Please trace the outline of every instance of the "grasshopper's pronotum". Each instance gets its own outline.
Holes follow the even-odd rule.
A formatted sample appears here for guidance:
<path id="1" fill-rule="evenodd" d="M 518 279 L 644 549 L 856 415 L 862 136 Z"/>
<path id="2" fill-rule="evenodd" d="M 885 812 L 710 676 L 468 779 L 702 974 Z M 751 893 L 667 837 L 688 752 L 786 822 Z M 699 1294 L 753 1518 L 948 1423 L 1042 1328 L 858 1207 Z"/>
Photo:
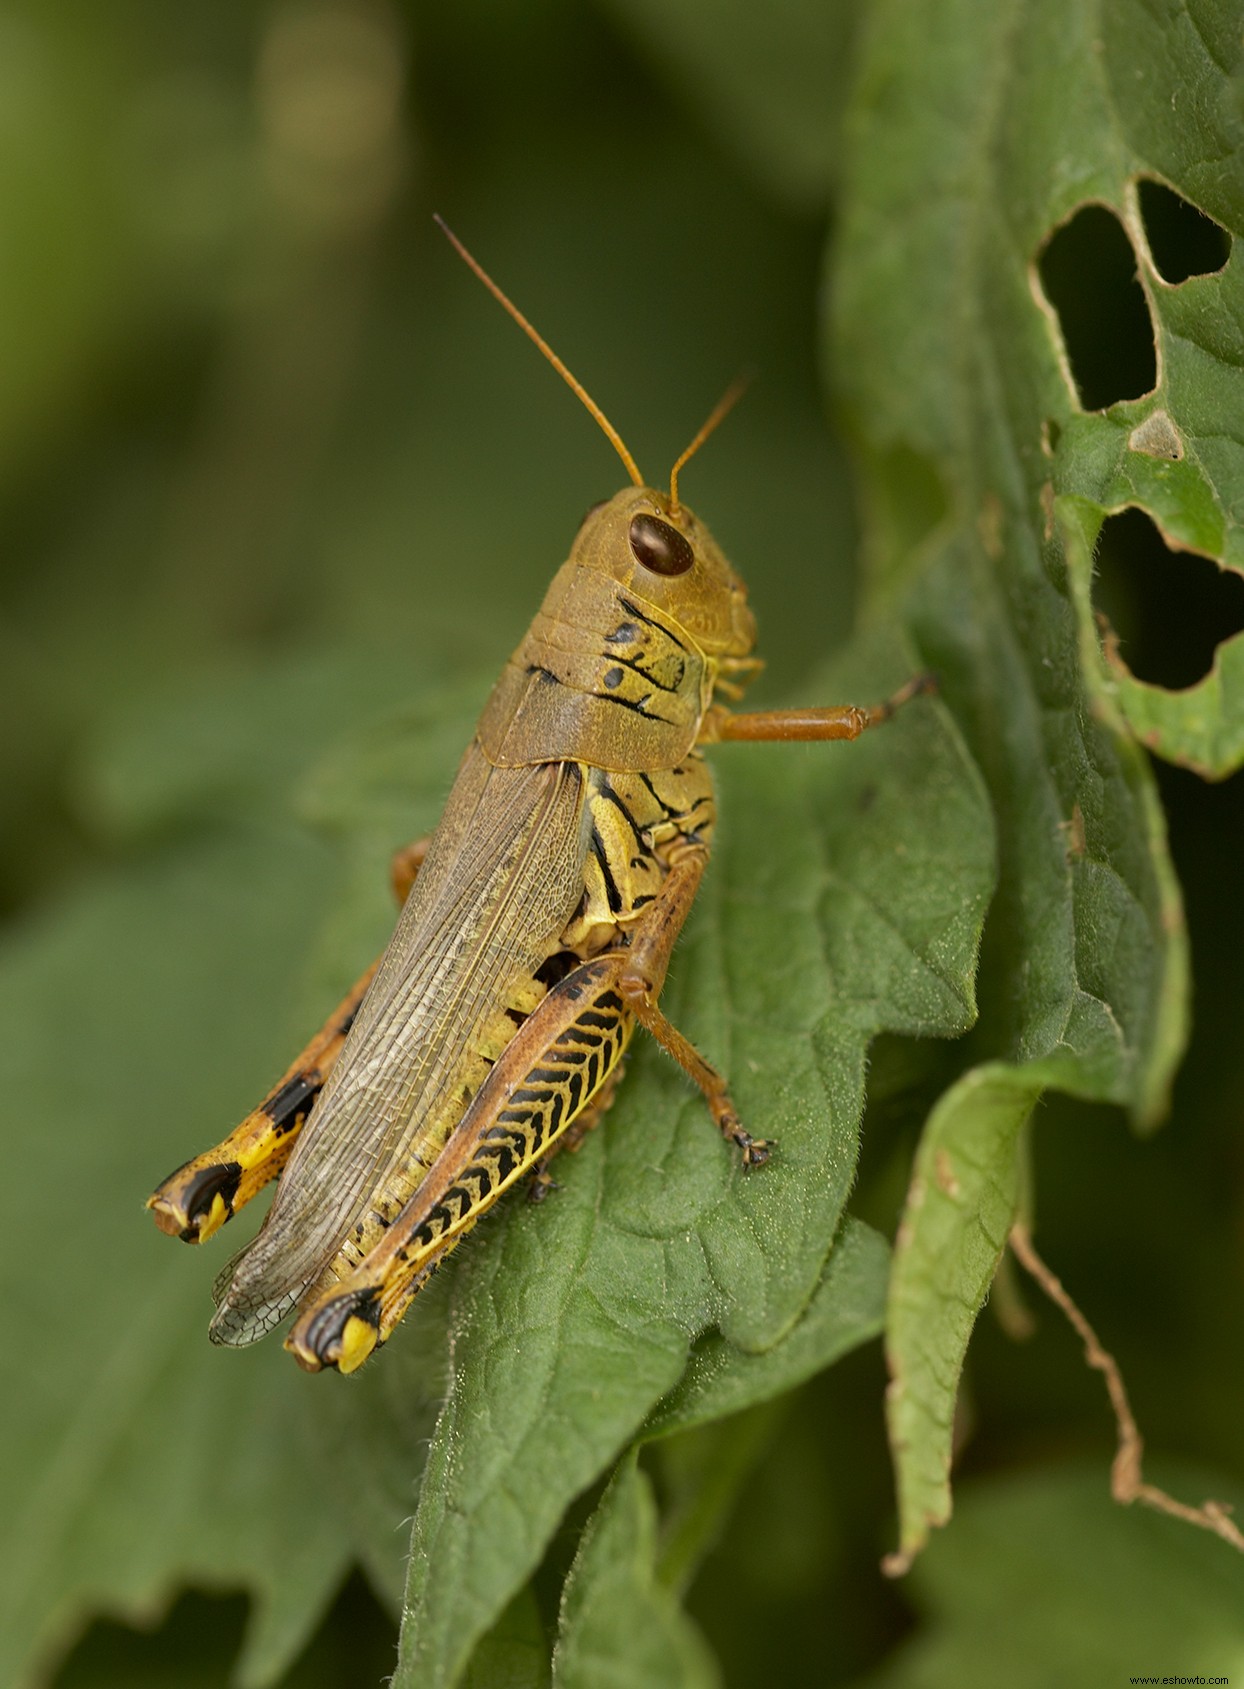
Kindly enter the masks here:
<path id="1" fill-rule="evenodd" d="M 716 1124 L 749 1167 L 765 1161 L 772 1147 L 743 1129 L 725 1082 L 657 1006 L 669 959 L 708 860 L 715 818 L 712 776 L 699 747 L 723 740 L 853 739 L 932 683 L 920 676 L 882 704 L 739 715 L 727 707 L 759 667 L 745 590 L 706 528 L 678 498 L 678 472 L 734 401 L 729 393 L 673 468 L 668 492 L 648 487 L 616 431 L 530 325 L 450 234 L 461 254 L 585 402 L 621 455 L 633 485 L 589 512 L 534 621 L 489 698 L 435 834 L 399 855 L 394 872 L 404 911 L 389 946 L 261 1105 L 221 1144 L 183 1166 L 148 1201 L 162 1230 L 201 1243 L 273 1177 L 282 1175 L 265 1226 L 217 1282 L 212 1338 L 230 1346 L 251 1343 L 296 1311 L 286 1345 L 306 1368 L 353 1371 L 392 1331 L 441 1259 L 504 1191 L 594 1124 L 611 1102 L 621 1056 L 639 1022 L 700 1086 Z"/>

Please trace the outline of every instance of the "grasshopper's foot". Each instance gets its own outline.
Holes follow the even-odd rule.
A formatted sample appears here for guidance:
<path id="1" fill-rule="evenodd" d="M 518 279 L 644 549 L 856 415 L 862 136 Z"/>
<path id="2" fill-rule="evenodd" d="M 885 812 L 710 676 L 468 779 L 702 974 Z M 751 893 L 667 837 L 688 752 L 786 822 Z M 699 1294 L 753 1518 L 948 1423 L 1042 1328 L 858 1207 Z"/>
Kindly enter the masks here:
<path id="1" fill-rule="evenodd" d="M 719 1089 L 710 1102 L 714 1122 L 727 1142 L 737 1147 L 745 1170 L 762 1165 L 769 1160 L 776 1146 L 776 1140 L 755 1138 L 744 1128 L 728 1093 L 719 1081 Z"/>
<path id="2" fill-rule="evenodd" d="M 930 670 L 915 676 L 879 705 L 872 707 L 868 712 L 868 725 L 876 725 L 890 719 L 908 702 L 921 695 L 936 695 L 940 687 L 939 676 Z"/>
<path id="3" fill-rule="evenodd" d="M 366 1360 L 378 1343 L 381 1309 L 379 1287 L 361 1291 L 348 1291 L 325 1300 L 298 1321 L 284 1345 L 305 1370 L 313 1372 L 332 1367 L 345 1375 L 355 1371 Z"/>
<path id="4" fill-rule="evenodd" d="M 530 1176 L 527 1189 L 527 1200 L 530 1204 L 537 1205 L 541 1203 L 551 1194 L 560 1188 L 557 1181 L 553 1179 L 543 1164 L 537 1164 Z"/>
<path id="5" fill-rule="evenodd" d="M 770 1158 L 776 1146 L 776 1140 L 751 1137 L 735 1119 L 732 1126 L 723 1122 L 722 1129 L 726 1138 L 740 1149 L 743 1167 L 749 1169 L 765 1164 Z"/>
<path id="6" fill-rule="evenodd" d="M 146 1202 L 160 1230 L 190 1243 L 203 1243 L 232 1216 L 243 1169 L 237 1160 L 196 1167 L 191 1162 L 171 1175 Z"/>

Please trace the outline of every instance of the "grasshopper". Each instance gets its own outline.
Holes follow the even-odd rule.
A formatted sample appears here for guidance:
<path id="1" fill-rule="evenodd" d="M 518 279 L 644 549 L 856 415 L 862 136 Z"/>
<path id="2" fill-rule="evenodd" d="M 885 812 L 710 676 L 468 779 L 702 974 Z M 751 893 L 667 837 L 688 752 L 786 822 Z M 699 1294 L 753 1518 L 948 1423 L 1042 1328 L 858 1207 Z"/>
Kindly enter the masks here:
<path id="1" fill-rule="evenodd" d="M 609 1108 L 634 1026 L 642 1025 L 698 1085 L 719 1130 L 749 1168 L 767 1160 L 773 1145 L 746 1132 L 723 1078 L 663 1014 L 658 1004 L 672 950 L 708 863 L 715 822 L 714 783 L 701 746 L 724 741 L 855 739 L 933 683 L 921 675 L 882 703 L 743 714 L 730 710 L 760 666 L 745 588 L 703 523 L 679 500 L 678 474 L 737 398 L 737 387 L 725 395 L 671 471 L 668 492 L 648 486 L 619 435 L 573 375 L 443 223 L 460 255 L 585 403 L 619 453 L 632 484 L 588 513 L 534 620 L 489 697 L 435 833 L 397 854 L 393 877 L 403 911 L 389 945 L 261 1104 L 222 1143 L 179 1168 L 148 1200 L 159 1228 L 192 1243 L 204 1242 L 274 1177 L 280 1180 L 263 1228 L 217 1279 L 211 1337 L 222 1345 L 248 1345 L 296 1313 L 286 1345 L 305 1368 L 352 1372 L 393 1332 L 412 1300 L 457 1242 L 509 1187 L 531 1172 L 541 1193 L 553 1153 L 580 1140 Z"/>

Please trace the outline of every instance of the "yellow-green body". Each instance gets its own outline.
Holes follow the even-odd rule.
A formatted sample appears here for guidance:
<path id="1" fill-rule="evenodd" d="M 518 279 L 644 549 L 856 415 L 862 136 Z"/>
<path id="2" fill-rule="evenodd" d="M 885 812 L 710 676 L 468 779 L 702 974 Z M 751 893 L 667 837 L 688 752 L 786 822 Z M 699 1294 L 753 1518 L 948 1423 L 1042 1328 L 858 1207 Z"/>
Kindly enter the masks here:
<path id="1" fill-rule="evenodd" d="M 311 1310 L 359 1271 L 422 1184 L 531 1012 L 581 964 L 627 946 L 629 929 L 657 901 L 678 846 L 706 853 L 716 821 L 711 773 L 696 746 L 719 676 L 746 668 L 755 628 L 741 584 L 708 534 L 684 506 L 676 526 L 694 551 L 694 567 L 671 578 L 643 567 L 628 539 L 637 516 L 669 523 L 663 494 L 631 488 L 592 512 L 486 705 L 399 921 L 327 1079 L 288 1155 L 272 1208 L 259 1235 L 221 1275 L 212 1335 L 219 1342 L 242 1345 L 260 1337 L 294 1309 Z M 583 1002 L 584 1074 L 562 1073 L 540 1131 L 511 1132 L 485 1181 L 476 1176 L 471 1200 L 427 1238 L 428 1266 L 601 1095 L 630 1036 L 634 1017 L 615 992 L 604 989 Z M 562 1012 L 545 1047 L 574 1035 Z M 508 1091 L 530 1090 L 528 1070 L 512 1069 Z M 472 1151 L 459 1145 L 453 1158 L 460 1174 L 472 1165 Z"/>
<path id="2" fill-rule="evenodd" d="M 711 775 L 698 746 L 723 739 L 852 738 L 931 682 L 919 678 L 883 705 L 735 715 L 723 704 L 758 667 L 745 590 L 706 529 L 676 497 L 676 470 L 668 496 L 638 484 L 590 512 L 531 626 L 488 699 L 435 835 L 408 852 L 402 917 L 386 951 L 261 1105 L 225 1142 L 179 1169 L 150 1199 L 160 1227 L 195 1243 L 211 1235 L 272 1176 L 281 1177 L 265 1226 L 218 1280 L 213 1339 L 232 1346 L 252 1342 L 295 1311 L 287 1345 L 306 1368 L 352 1370 L 390 1334 L 430 1273 L 500 1195 L 605 1112 L 633 1026 L 640 1022 L 701 1087 L 718 1127 L 751 1167 L 767 1159 L 771 1146 L 743 1129 L 725 1082 L 657 1007 L 671 951 L 706 866 L 716 819 Z"/>

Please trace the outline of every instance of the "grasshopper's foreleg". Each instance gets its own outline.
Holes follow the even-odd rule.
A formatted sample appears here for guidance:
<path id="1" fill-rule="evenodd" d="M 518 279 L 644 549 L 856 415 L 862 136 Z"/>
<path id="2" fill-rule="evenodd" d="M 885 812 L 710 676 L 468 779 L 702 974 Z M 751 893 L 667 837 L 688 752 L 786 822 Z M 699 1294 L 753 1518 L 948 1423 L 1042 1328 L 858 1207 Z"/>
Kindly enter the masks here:
<path id="1" fill-rule="evenodd" d="M 414 1296 L 451 1249 L 500 1196 L 532 1169 L 585 1109 L 604 1096 L 634 1025 L 616 988 L 618 955 L 609 953 L 575 968 L 539 1003 L 503 1050 L 424 1180 L 372 1250 L 352 1272 L 302 1311 L 285 1344 L 308 1371 L 331 1365 L 350 1373 L 394 1330 Z"/>
<path id="2" fill-rule="evenodd" d="M 706 713 L 699 738 L 702 743 L 726 741 L 776 741 L 853 740 L 868 728 L 885 723 L 905 704 L 918 695 L 937 691 L 936 677 L 927 673 L 915 677 L 881 703 L 870 707 L 850 705 L 737 714 L 720 705 L 714 705 Z"/>
<path id="3" fill-rule="evenodd" d="M 189 1242 L 204 1242 L 282 1170 L 295 1141 L 335 1063 L 378 963 L 362 976 L 256 1110 L 252 1111 L 223 1142 L 193 1159 L 164 1181 L 147 1201 L 160 1229 Z M 392 882 L 400 903 L 405 901 L 429 844 L 422 838 L 395 854 L 392 867 Z"/>

